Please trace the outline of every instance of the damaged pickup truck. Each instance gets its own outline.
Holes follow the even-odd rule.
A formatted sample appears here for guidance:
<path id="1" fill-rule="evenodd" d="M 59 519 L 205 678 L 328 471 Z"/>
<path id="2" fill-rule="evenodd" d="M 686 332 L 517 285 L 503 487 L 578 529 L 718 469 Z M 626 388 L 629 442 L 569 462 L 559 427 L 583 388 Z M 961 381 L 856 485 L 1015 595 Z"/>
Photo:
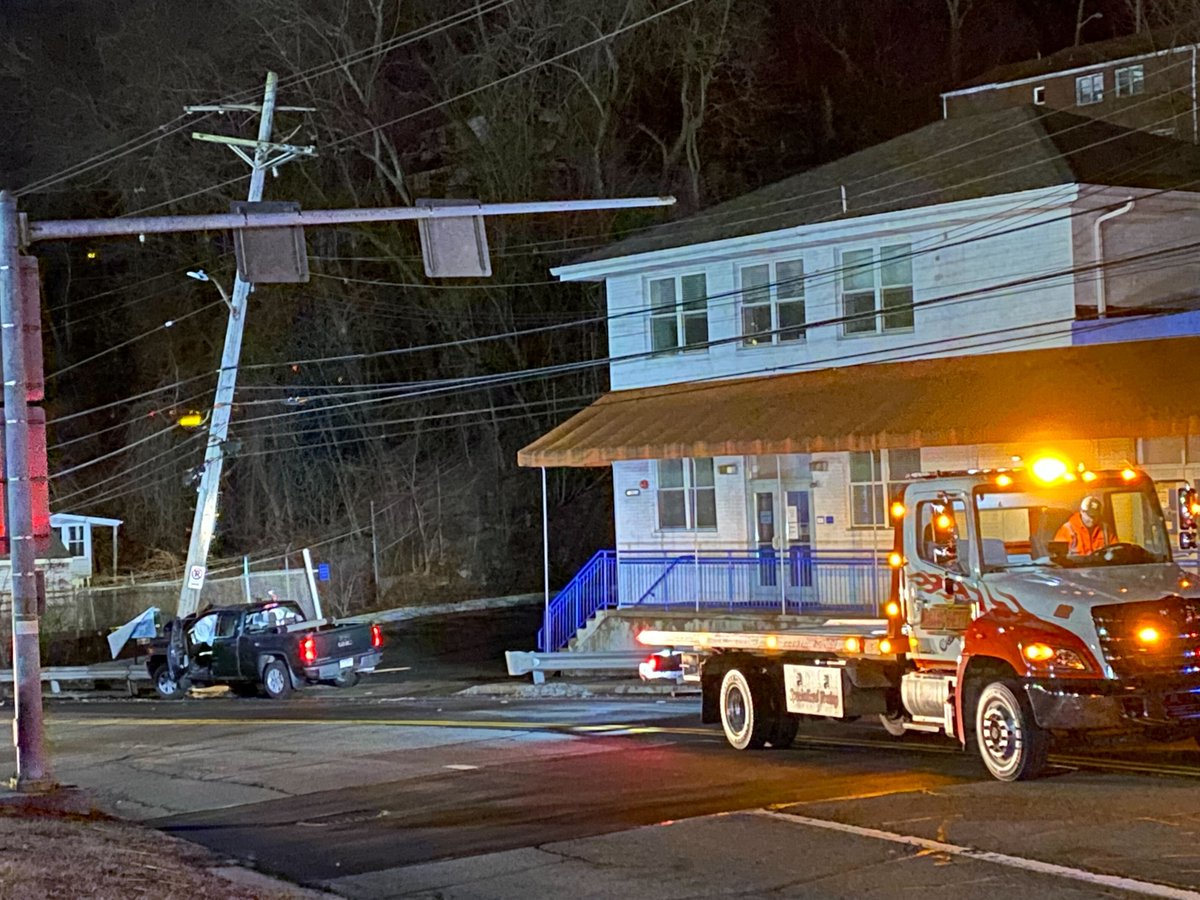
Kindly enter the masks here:
<path id="1" fill-rule="evenodd" d="M 238 696 L 257 696 L 260 692 L 273 699 L 285 698 L 292 690 L 310 684 L 330 684 L 341 688 L 357 685 L 360 673 L 373 671 L 381 660 L 382 634 L 378 624 L 337 624 L 326 620 L 306 621 L 298 605 L 289 602 L 271 601 L 242 606 L 209 609 L 192 616 L 167 622 L 163 636 L 150 643 L 147 666 L 159 697 L 171 699 L 185 695 L 190 686 L 227 685 Z"/>

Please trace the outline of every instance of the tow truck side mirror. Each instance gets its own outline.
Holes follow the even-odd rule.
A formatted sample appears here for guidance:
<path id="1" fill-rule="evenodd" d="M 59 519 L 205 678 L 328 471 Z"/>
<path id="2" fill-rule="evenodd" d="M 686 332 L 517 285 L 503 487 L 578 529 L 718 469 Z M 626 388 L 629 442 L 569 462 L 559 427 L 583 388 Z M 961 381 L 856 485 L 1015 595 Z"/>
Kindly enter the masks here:
<path id="1" fill-rule="evenodd" d="M 1177 520 L 1179 539 L 1179 546 L 1181 550 L 1194 550 L 1197 546 L 1197 517 L 1200 513 L 1200 497 L 1195 489 L 1190 486 L 1185 486 L 1178 489 L 1177 500 Z"/>

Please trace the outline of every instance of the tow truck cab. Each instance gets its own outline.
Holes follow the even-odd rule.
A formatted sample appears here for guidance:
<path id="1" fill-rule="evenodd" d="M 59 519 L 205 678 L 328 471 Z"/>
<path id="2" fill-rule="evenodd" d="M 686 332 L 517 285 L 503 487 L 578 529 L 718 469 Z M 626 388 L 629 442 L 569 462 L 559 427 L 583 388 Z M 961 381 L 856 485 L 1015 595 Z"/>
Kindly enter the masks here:
<path id="1" fill-rule="evenodd" d="M 913 475 L 892 511 L 895 530 L 892 589 L 881 620 L 808 626 L 775 634 L 698 635 L 648 633 L 645 643 L 691 646 L 702 688 L 705 721 L 722 721 L 729 742 L 740 749 L 790 743 L 803 716 L 846 717 L 878 714 L 888 731 L 898 735 L 910 730 L 941 732 L 976 746 L 990 773 L 1002 780 L 1028 779 L 1042 769 L 1052 740 L 1067 741 L 1101 733 L 1131 733 L 1156 741 L 1200 736 L 1200 586 L 1173 560 L 1169 534 L 1153 480 L 1137 470 L 1088 471 L 1049 457 L 1028 469 Z M 1195 495 L 1181 493 L 1180 543 L 1194 547 Z M 1085 499 L 1093 513 L 1087 540 L 1070 540 Z"/>

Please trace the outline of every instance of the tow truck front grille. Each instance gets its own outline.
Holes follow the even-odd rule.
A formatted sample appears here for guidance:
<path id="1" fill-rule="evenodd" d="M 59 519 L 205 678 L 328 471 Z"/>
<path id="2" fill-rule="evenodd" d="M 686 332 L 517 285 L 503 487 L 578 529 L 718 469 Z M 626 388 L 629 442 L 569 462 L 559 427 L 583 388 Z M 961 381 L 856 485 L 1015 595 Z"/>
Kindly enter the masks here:
<path id="1" fill-rule="evenodd" d="M 1135 679 L 1180 676 L 1200 676 L 1200 599 L 1187 599 L 1176 596 L 1168 596 L 1158 600 L 1100 606 L 1093 609 L 1093 616 L 1105 658 L 1119 679 Z M 1150 641 L 1143 636 L 1148 629 L 1153 629 L 1158 639 Z"/>

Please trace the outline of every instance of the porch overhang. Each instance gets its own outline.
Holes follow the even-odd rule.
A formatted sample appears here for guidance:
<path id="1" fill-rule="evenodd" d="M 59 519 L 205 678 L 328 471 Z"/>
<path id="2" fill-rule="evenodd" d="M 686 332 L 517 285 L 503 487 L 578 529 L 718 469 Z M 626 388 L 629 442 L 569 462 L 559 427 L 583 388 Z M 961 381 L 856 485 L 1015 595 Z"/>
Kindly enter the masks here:
<path id="1" fill-rule="evenodd" d="M 1200 434 L 1200 336 L 964 356 L 830 368 L 775 376 L 687 383 L 609 393 L 518 452 L 518 465 L 529 467 L 602 467 L 621 460 L 781 454 L 1000 443 Z"/>

